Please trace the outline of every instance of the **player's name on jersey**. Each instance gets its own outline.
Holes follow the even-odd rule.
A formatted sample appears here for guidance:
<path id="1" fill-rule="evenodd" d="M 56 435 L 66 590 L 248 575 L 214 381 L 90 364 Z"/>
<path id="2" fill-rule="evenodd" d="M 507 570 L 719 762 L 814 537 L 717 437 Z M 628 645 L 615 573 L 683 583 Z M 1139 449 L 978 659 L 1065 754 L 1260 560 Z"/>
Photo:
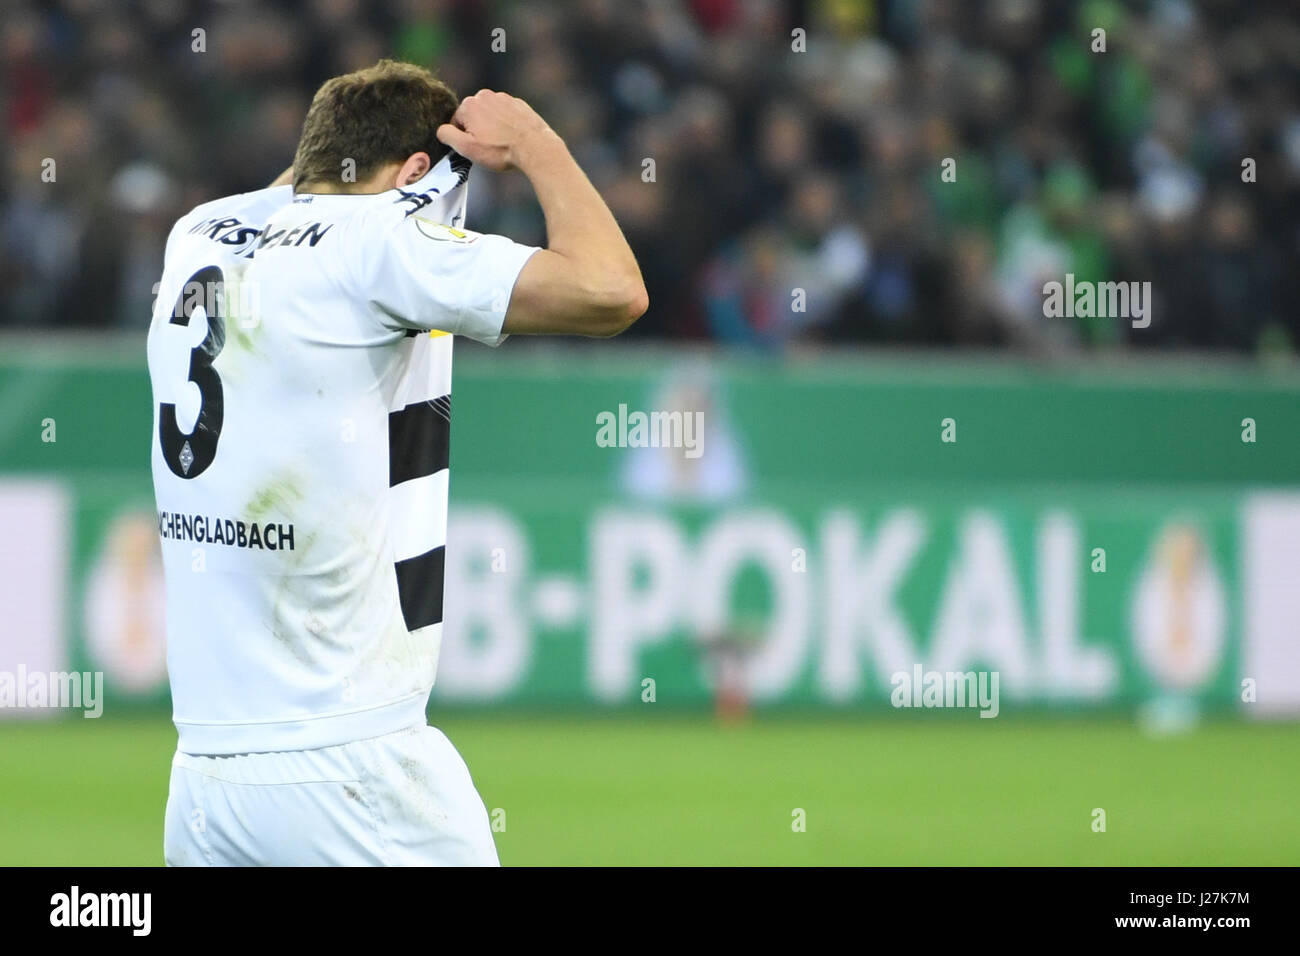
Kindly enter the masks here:
<path id="1" fill-rule="evenodd" d="M 200 234 L 213 241 L 233 247 L 232 254 L 239 255 L 272 245 L 289 245 L 298 246 L 306 242 L 313 248 L 329 232 L 333 224 L 327 225 L 320 222 L 314 222 L 290 229 L 286 227 L 270 231 L 232 217 L 203 220 L 188 230 L 189 234 Z"/>
<path id="2" fill-rule="evenodd" d="M 244 522 L 242 520 L 159 510 L 159 534 L 162 538 L 208 544 L 216 544 L 240 548 L 266 550 L 294 550 L 294 524 Z"/>

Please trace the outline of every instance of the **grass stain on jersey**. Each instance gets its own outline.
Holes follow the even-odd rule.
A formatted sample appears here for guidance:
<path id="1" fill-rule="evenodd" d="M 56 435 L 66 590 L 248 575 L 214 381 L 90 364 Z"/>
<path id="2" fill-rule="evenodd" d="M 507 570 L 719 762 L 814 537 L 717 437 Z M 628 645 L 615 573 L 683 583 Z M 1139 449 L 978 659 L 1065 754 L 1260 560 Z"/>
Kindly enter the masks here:
<path id="1" fill-rule="evenodd" d="M 256 327 L 246 327 L 241 323 L 237 321 L 228 326 L 227 348 L 233 346 L 237 349 L 253 355 L 259 354 L 252 334 Z"/>
<path id="2" fill-rule="evenodd" d="M 242 511 L 249 521 L 260 522 L 273 513 L 288 516 L 293 505 L 304 500 L 298 476 L 290 474 L 282 478 L 269 482 L 252 495 Z"/>
<path id="3" fill-rule="evenodd" d="M 293 626 L 286 626 L 287 620 L 284 610 L 289 591 L 300 577 L 299 570 L 305 562 L 317 539 L 319 532 L 313 531 L 304 537 L 301 548 L 297 549 L 286 558 L 284 573 L 278 578 L 270 619 L 268 625 L 272 637 L 297 659 L 308 665 L 314 664 L 314 659 L 305 643 L 301 639 Z M 296 613 L 303 612 L 294 602 L 290 602 Z M 306 620 L 298 622 L 306 630 Z"/>
<path id="4" fill-rule="evenodd" d="M 410 818 L 417 823 L 431 824 L 440 828 L 445 828 L 449 816 L 439 805 L 434 796 L 435 790 L 425 768 L 421 763 L 409 756 L 404 756 L 397 761 L 402 772 L 400 784 L 400 799 L 399 806 L 410 814 Z"/>
<path id="5" fill-rule="evenodd" d="M 227 348 L 233 346 L 240 351 L 255 355 L 259 354 L 256 344 L 256 334 L 261 328 L 261 318 L 254 293 L 256 287 L 242 282 L 237 278 L 228 278 L 226 284 Z"/>

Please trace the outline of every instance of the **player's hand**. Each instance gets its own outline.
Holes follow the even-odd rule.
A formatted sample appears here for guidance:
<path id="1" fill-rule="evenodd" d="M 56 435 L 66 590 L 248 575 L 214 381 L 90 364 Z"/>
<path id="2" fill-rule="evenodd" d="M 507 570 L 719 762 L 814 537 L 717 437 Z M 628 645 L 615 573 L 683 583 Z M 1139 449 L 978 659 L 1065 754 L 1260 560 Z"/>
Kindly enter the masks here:
<path id="1" fill-rule="evenodd" d="M 542 118 L 523 100 L 502 92 L 482 90 L 463 100 L 450 122 L 439 127 L 436 133 L 438 140 L 475 163 L 495 171 L 511 170 L 519 165 L 521 153 L 530 143 L 548 138 L 558 138 Z"/>

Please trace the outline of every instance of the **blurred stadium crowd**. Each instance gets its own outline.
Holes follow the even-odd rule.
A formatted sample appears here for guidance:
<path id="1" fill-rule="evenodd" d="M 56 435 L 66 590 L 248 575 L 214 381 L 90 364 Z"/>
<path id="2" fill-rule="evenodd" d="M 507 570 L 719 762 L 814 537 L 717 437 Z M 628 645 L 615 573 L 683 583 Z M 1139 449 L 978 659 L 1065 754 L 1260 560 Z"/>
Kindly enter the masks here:
<path id="1" fill-rule="evenodd" d="M 560 132 L 616 211 L 641 259 L 653 305 L 633 335 L 712 340 L 776 351 L 806 341 L 1010 346 L 1055 351 L 1147 346 L 1288 352 L 1300 337 L 1300 13 L 1293 0 L 805 0 L 589 0 L 497 3 L 480 0 L 256 0 L 4 0 L 0 21 L 1 141 L 8 168 L 0 192 L 0 328 L 145 328 L 169 225 L 199 201 L 266 185 L 290 162 L 310 96 L 323 79 L 391 55 L 431 66 L 462 96 L 484 86 L 523 95 Z M 1125 321 L 1044 318 L 1042 283 L 1070 272 L 1078 279 L 1151 281 L 1155 294 L 1152 327 L 1138 332 Z M 523 177 L 479 174 L 471 187 L 470 226 L 541 244 L 545 225 Z M 1091 50 L 1095 28 L 1106 29 L 1106 52 Z M 1244 158 L 1254 159 L 1257 182 L 1242 182 Z M 806 51 L 792 50 L 794 29 L 806 30 Z M 955 159 L 955 182 L 940 178 L 946 158 Z M 55 183 L 40 175 L 49 157 L 57 161 Z M 491 49 L 497 27 L 504 28 L 505 52 Z M 791 308 L 795 288 L 804 290 L 806 310 Z"/>

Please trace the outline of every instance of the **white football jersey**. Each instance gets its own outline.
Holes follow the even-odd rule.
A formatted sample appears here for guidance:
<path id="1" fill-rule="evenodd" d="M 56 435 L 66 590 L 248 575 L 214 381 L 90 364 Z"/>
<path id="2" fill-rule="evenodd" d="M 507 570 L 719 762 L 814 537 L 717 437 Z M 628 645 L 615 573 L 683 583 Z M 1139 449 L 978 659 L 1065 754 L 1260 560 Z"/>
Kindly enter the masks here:
<path id="1" fill-rule="evenodd" d="M 448 481 L 452 334 L 498 345 L 514 281 L 536 247 L 463 230 L 469 162 L 452 153 L 416 185 L 373 195 L 294 194 L 287 186 L 230 197 L 197 207 L 172 228 L 148 339 L 148 360 L 154 400 L 152 467 L 166 580 L 168 663 L 180 750 L 196 755 L 312 749 L 373 737 L 421 723 L 435 674 L 441 632 Z"/>

